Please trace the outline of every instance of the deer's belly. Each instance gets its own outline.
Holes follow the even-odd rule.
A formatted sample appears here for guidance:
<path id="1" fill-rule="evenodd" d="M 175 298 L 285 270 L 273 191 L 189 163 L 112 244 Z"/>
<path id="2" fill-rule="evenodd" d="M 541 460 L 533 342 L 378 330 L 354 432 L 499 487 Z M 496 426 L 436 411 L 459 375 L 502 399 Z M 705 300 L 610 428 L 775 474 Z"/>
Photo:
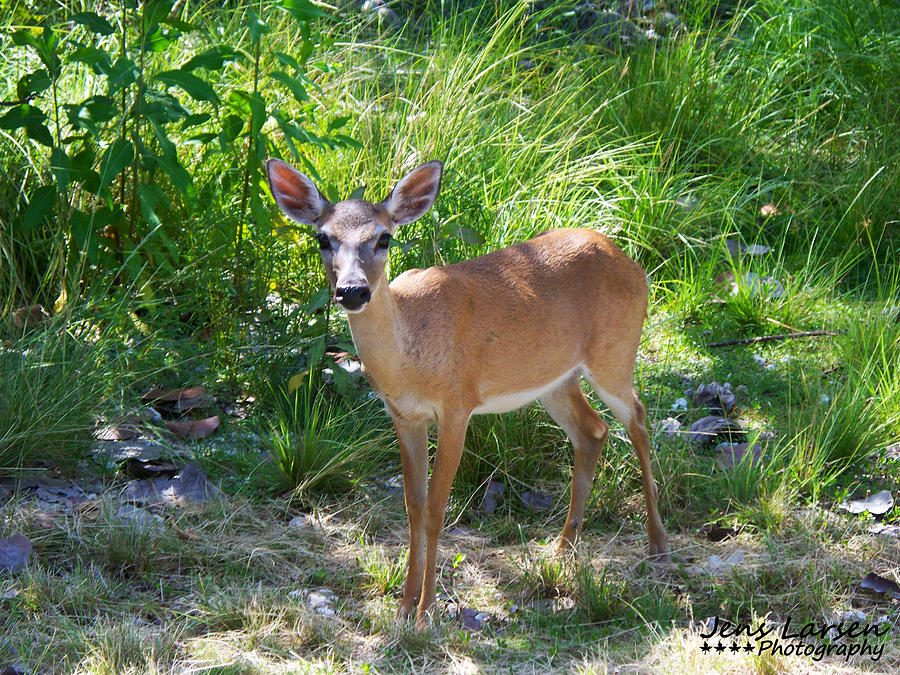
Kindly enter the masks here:
<path id="1" fill-rule="evenodd" d="M 515 410 L 555 390 L 574 375 L 580 374 L 582 367 L 581 364 L 550 382 L 536 388 L 520 390 L 482 398 L 482 402 L 473 410 L 473 414 L 482 414 L 503 413 Z"/>

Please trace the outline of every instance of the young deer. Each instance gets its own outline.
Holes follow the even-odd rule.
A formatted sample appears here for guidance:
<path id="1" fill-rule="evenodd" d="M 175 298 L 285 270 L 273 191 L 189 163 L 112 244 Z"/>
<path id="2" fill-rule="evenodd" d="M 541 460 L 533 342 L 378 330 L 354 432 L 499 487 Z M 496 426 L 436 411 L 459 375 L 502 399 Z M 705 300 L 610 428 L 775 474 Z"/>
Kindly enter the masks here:
<path id="1" fill-rule="evenodd" d="M 651 555 L 667 559 L 667 539 L 657 508 L 657 489 L 651 473 L 649 440 L 644 407 L 632 386 L 636 355 L 647 308 L 647 285 L 644 271 L 604 235 L 586 229 L 560 229 L 466 262 L 404 273 L 389 284 L 384 277 L 390 238 L 398 226 L 417 220 L 431 208 L 439 192 L 443 165 L 438 161 L 427 162 L 403 178 L 382 203 L 353 199 L 332 204 L 325 200 L 311 180 L 281 160 L 270 159 L 267 164 L 269 186 L 278 205 L 289 218 L 315 227 L 322 258 L 338 303 L 347 311 L 351 333 L 370 382 L 387 407 L 399 441 L 410 537 L 407 578 L 398 616 L 405 620 L 417 608 L 418 625 L 426 623 L 434 602 L 437 546 L 451 485 L 458 468 L 469 418 L 472 414 L 508 412 L 537 399 L 571 439 L 575 454 L 569 513 L 561 536 L 560 549 L 572 546 L 581 527 L 598 459 L 609 429 L 581 393 L 580 376 L 587 378 L 600 398 L 626 428 L 641 464 Z M 438 442 L 430 484 L 426 491 L 428 459 L 427 425 L 437 423 Z"/>

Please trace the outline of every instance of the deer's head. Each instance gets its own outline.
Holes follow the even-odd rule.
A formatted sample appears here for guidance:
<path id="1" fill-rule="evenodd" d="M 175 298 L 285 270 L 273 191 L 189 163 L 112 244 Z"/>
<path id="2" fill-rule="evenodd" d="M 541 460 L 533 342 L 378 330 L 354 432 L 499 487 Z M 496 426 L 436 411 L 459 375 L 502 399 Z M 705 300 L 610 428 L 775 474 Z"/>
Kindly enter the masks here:
<path id="1" fill-rule="evenodd" d="M 383 279 L 391 237 L 398 226 L 415 221 L 431 208 L 439 192 L 443 166 L 440 161 L 431 161 L 417 168 L 400 180 L 385 200 L 375 203 L 359 199 L 351 199 L 332 204 L 328 202 L 310 179 L 282 160 L 269 159 L 266 166 L 270 189 L 280 209 L 293 221 L 314 226 L 321 255 L 337 301 L 349 312 L 362 311 Z"/>

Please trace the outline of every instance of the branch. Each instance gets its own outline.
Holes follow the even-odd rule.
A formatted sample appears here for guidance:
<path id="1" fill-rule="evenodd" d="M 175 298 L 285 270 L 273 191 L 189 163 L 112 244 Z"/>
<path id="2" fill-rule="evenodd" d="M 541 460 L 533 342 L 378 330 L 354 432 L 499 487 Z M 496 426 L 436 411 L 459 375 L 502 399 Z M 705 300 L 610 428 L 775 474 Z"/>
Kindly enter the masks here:
<path id="1" fill-rule="evenodd" d="M 845 331 L 816 330 L 814 331 L 809 331 L 789 333 L 730 340 L 712 343 L 710 343 L 706 346 L 711 348 L 743 344 L 747 344 L 776 341 L 789 339 L 824 336 L 842 335 Z"/>
<path id="2" fill-rule="evenodd" d="M 27 96 L 21 99 L 14 101 L 0 101 L 0 107 L 13 107 L 28 103 L 35 98 L 36 94 L 32 93 Z"/>

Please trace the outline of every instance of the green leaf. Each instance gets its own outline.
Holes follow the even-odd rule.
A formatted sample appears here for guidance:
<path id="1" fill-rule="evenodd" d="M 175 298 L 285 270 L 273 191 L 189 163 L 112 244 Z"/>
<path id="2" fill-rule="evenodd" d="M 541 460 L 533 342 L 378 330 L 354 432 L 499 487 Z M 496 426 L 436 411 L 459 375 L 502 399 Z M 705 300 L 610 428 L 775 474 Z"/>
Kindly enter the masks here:
<path id="1" fill-rule="evenodd" d="M 56 186 L 51 184 L 43 186 L 34 191 L 26 208 L 16 228 L 16 234 L 21 237 L 31 231 L 53 212 L 57 203 L 56 194 Z"/>
<path id="2" fill-rule="evenodd" d="M 12 106 L 7 113 L 0 118 L 0 129 L 13 130 L 24 127 L 42 124 L 46 117 L 43 111 L 36 107 L 29 104 L 19 104 L 21 105 Z"/>
<path id="3" fill-rule="evenodd" d="M 336 203 L 340 201 L 339 193 L 337 187 L 332 183 L 328 183 L 325 189 L 325 195 L 329 202 Z"/>
<path id="4" fill-rule="evenodd" d="M 137 67 L 134 62 L 129 59 L 121 56 L 111 67 L 107 73 L 108 95 L 112 96 L 117 92 L 124 87 L 128 87 L 136 81 L 138 72 Z"/>
<path id="5" fill-rule="evenodd" d="M 144 91 L 144 102 L 142 107 L 142 111 L 145 116 L 161 124 L 166 124 L 184 119 L 190 116 L 189 111 L 183 107 L 176 97 L 165 91 L 161 91 L 153 89 L 148 89 Z"/>
<path id="6" fill-rule="evenodd" d="M 279 0 L 278 6 L 299 21 L 307 21 L 327 16 L 325 12 L 308 0 Z"/>
<path id="7" fill-rule="evenodd" d="M 80 62 L 90 66 L 95 73 L 101 74 L 105 74 L 109 72 L 111 66 L 108 55 L 105 51 L 93 47 L 81 46 L 66 56 L 66 63 Z"/>
<path id="8" fill-rule="evenodd" d="M 33 94 L 40 94 L 50 88 L 51 84 L 51 80 L 48 72 L 44 69 L 39 69 L 35 71 L 27 74 L 20 78 L 17 84 L 17 99 L 24 100 L 28 98 Z"/>
<path id="9" fill-rule="evenodd" d="M 65 193 L 69 183 L 71 174 L 71 163 L 68 156 L 63 148 L 54 145 L 51 151 L 51 159 L 50 168 L 56 180 L 60 193 Z"/>
<path id="10" fill-rule="evenodd" d="M 223 120 L 222 129 L 225 140 L 229 143 L 235 140 L 240 134 L 243 129 L 245 123 L 243 118 L 237 115 L 229 115 Z"/>
<path id="11" fill-rule="evenodd" d="M 472 228 L 464 226 L 460 226 L 458 232 L 460 237 L 467 245 L 481 245 L 485 243 L 484 237 L 476 230 Z"/>
<path id="12" fill-rule="evenodd" d="M 142 185 L 138 187 L 138 194 L 141 204 L 142 215 L 145 221 L 155 227 L 161 224 L 156 208 L 157 202 L 166 202 L 166 196 L 160 188 L 154 185 Z"/>
<path id="13" fill-rule="evenodd" d="M 241 90 L 233 90 L 229 95 L 227 102 L 229 106 L 238 114 L 249 115 L 251 119 L 250 134 L 254 135 L 259 133 L 266 119 L 266 109 L 265 100 L 258 94 L 251 94 Z"/>
<path id="14" fill-rule="evenodd" d="M 85 213 L 79 210 L 75 209 L 71 213 L 69 222 L 72 235 L 72 241 L 85 256 L 90 263 L 96 263 L 98 255 L 100 241 L 94 234 L 94 226 L 93 219 Z"/>
<path id="15" fill-rule="evenodd" d="M 334 134 L 332 137 L 338 147 L 344 147 L 356 149 L 363 149 L 363 146 L 356 140 L 344 134 Z"/>
<path id="16" fill-rule="evenodd" d="M 208 101 L 217 105 L 221 102 L 212 87 L 205 81 L 189 73 L 178 70 L 164 71 L 156 75 L 155 79 L 169 86 L 176 86 L 180 88 L 192 98 L 198 101 Z"/>
<path id="17" fill-rule="evenodd" d="M 363 185 L 354 189 L 350 194 L 348 199 L 360 199 L 358 200 L 364 199 L 365 192 L 367 186 Z"/>
<path id="18" fill-rule="evenodd" d="M 277 51 L 273 51 L 274 54 L 279 62 L 283 65 L 293 69 L 298 75 L 303 72 L 303 68 L 294 57 L 283 52 Z"/>
<path id="19" fill-rule="evenodd" d="M 54 147 L 53 139 L 45 124 L 40 124 L 26 127 L 26 136 L 31 139 L 47 147 Z"/>
<path id="20" fill-rule="evenodd" d="M 189 22 L 174 17 L 170 17 L 161 20 L 160 23 L 167 25 L 183 33 L 192 32 L 198 30 L 197 26 Z"/>
<path id="21" fill-rule="evenodd" d="M 58 38 L 49 27 L 45 27 L 39 37 L 27 29 L 18 30 L 11 36 L 15 45 L 22 46 L 28 46 L 34 49 L 46 67 L 51 77 L 55 78 L 59 76 L 61 63 L 57 52 Z"/>
<path id="22" fill-rule="evenodd" d="M 196 55 L 180 67 L 180 71 L 189 72 L 197 68 L 203 68 L 209 70 L 219 70 L 227 62 L 231 62 L 243 57 L 242 54 L 227 46 L 221 45 L 210 48 L 200 54 Z"/>
<path id="23" fill-rule="evenodd" d="M 118 138 L 106 149 L 101 157 L 100 168 L 99 172 L 100 178 L 98 189 L 100 191 L 107 187 L 111 183 L 115 177 L 131 164 L 134 160 L 134 148 L 131 142 L 122 138 Z"/>
<path id="24" fill-rule="evenodd" d="M 161 126 L 151 120 L 151 126 L 163 152 L 159 155 L 148 152 L 149 157 L 168 175 L 173 185 L 184 194 L 191 196 L 194 192 L 192 178 L 179 161 L 174 143 L 170 140 Z"/>
<path id="25" fill-rule="evenodd" d="M 336 130 L 345 126 L 350 119 L 353 117 L 347 114 L 346 116 L 340 116 L 333 119 L 328 123 L 327 131 L 332 131 Z"/>
<path id="26" fill-rule="evenodd" d="M 81 12 L 72 16 L 71 19 L 74 23 L 82 25 L 92 32 L 103 36 L 110 35 L 115 32 L 114 28 L 106 19 L 95 13 L 91 12 Z"/>
<path id="27" fill-rule="evenodd" d="M 252 10 L 248 10 L 247 13 L 248 23 L 248 27 L 252 43 L 258 43 L 263 35 L 269 32 L 269 28 L 267 24 L 261 20 L 257 14 Z"/>
<path id="28" fill-rule="evenodd" d="M 108 122 L 119 114 L 119 109 L 114 100 L 106 96 L 93 96 L 77 104 L 64 106 L 69 123 L 76 129 L 84 129 L 96 137 L 100 134 L 98 126 Z"/>
<path id="29" fill-rule="evenodd" d="M 297 101 L 302 103 L 308 101 L 309 97 L 303 85 L 296 79 L 290 76 L 286 73 L 282 71 L 274 71 L 268 76 L 282 84 L 289 89 L 293 96 Z"/>

